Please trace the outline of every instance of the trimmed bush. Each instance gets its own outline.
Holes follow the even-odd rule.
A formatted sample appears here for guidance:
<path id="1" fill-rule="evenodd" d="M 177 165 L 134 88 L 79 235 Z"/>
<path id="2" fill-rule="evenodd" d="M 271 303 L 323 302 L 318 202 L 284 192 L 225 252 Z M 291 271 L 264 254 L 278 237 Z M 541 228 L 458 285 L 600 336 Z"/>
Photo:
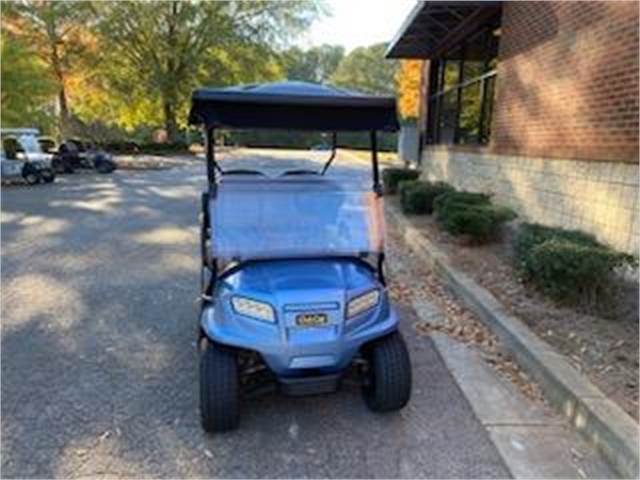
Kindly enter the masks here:
<path id="1" fill-rule="evenodd" d="M 417 180 L 420 175 L 420 171 L 403 168 L 387 168 L 382 171 L 382 177 L 385 194 L 393 194 L 397 193 L 398 186 L 401 181 Z"/>
<path id="2" fill-rule="evenodd" d="M 490 196 L 486 194 L 463 191 L 457 191 L 446 192 L 438 197 L 434 200 L 434 211 L 443 212 L 449 206 L 455 206 L 460 204 L 467 205 L 490 205 Z"/>
<path id="3" fill-rule="evenodd" d="M 523 223 L 518 228 L 513 244 L 515 256 L 520 268 L 526 269 L 527 258 L 532 249 L 541 244 L 549 240 L 563 240 L 580 245 L 591 246 L 602 246 L 593 235 L 577 230 L 570 230 L 545 226 L 539 224 Z"/>
<path id="4" fill-rule="evenodd" d="M 179 153 L 188 153 L 189 146 L 183 141 L 177 141 L 170 143 L 150 143 L 142 145 L 139 150 L 139 153 L 161 155 L 169 155 Z"/>
<path id="5" fill-rule="evenodd" d="M 553 238 L 533 246 L 526 257 L 526 269 L 532 282 L 542 291 L 556 300 L 591 307 L 605 299 L 616 285 L 615 270 L 619 267 L 636 264 L 636 260 L 632 256 L 618 252 L 606 246 L 581 243 L 561 238 Z"/>
<path id="6" fill-rule="evenodd" d="M 443 182 L 425 182 L 417 180 L 401 181 L 398 187 L 400 198 L 400 204 L 404 213 L 417 214 L 431 214 L 434 209 L 434 200 L 439 196 L 445 193 L 455 191 L 452 186 Z"/>
<path id="7" fill-rule="evenodd" d="M 438 223 L 442 229 L 451 234 L 457 236 L 465 235 L 471 237 L 474 242 L 480 243 L 489 241 L 497 237 L 503 224 L 515 218 L 515 214 L 510 208 L 492 205 L 489 196 L 485 194 L 468 192 L 454 192 L 443 193 L 434 200 L 434 209 Z"/>
<path id="8" fill-rule="evenodd" d="M 443 230 L 455 236 L 459 236 L 466 235 L 471 237 L 475 242 L 480 243 L 490 241 L 497 237 L 503 224 L 515 218 L 514 212 L 510 209 L 506 207 L 491 205 L 479 205 L 449 204 L 445 214 L 438 215 L 438 221 Z"/>

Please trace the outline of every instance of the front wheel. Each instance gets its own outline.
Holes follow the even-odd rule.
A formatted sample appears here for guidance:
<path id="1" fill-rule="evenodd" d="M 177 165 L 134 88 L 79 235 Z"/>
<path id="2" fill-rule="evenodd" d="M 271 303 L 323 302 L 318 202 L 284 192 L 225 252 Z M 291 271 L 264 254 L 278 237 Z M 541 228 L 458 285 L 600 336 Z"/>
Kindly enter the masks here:
<path id="1" fill-rule="evenodd" d="M 55 174 L 53 170 L 49 168 L 45 168 L 39 171 L 42 180 L 46 183 L 52 183 L 55 179 Z"/>
<path id="2" fill-rule="evenodd" d="M 367 380 L 363 388 L 364 399 L 370 410 L 377 412 L 395 411 L 404 407 L 410 399 L 412 380 L 410 359 L 406 345 L 400 333 L 396 332 L 374 342 L 364 353 L 369 365 Z"/>
<path id="3" fill-rule="evenodd" d="M 40 182 L 41 178 L 40 174 L 35 167 L 27 163 L 23 168 L 22 175 L 25 182 L 29 185 L 34 185 Z"/>
<path id="4" fill-rule="evenodd" d="M 205 431 L 210 433 L 228 431 L 237 428 L 239 421 L 239 374 L 237 357 L 235 353 L 207 339 L 204 343 L 204 349 L 201 353 L 200 368 L 200 402 L 201 422 Z"/>

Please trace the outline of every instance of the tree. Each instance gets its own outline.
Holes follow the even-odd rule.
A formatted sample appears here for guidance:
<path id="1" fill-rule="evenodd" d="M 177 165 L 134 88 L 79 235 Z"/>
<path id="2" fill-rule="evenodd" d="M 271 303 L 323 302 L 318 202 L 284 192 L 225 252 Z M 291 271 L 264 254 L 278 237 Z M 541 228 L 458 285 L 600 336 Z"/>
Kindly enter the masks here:
<path id="1" fill-rule="evenodd" d="M 421 78 L 423 66 L 422 60 L 401 60 L 397 75 L 398 93 L 398 109 L 400 118 L 405 121 L 416 121 L 419 115 Z"/>
<path id="2" fill-rule="evenodd" d="M 297 80 L 318 83 L 324 83 L 328 81 L 331 76 L 335 71 L 343 58 L 345 53 L 343 46 L 324 44 L 307 50 L 303 50 L 298 47 L 293 47 L 285 51 L 282 56 L 282 61 L 286 78 L 290 80 Z"/>
<path id="3" fill-rule="evenodd" d="M 330 81 L 334 86 L 357 90 L 367 93 L 373 94 L 396 95 L 396 75 L 398 64 L 396 60 L 388 60 L 384 58 L 386 44 L 382 43 L 364 47 L 358 47 L 348 54 L 340 63 L 337 69 L 331 77 Z"/>
<path id="4" fill-rule="evenodd" d="M 85 2 L 76 2 L 34 1 L 23 0 L 2 3 L 2 28 L 12 37 L 21 41 L 23 45 L 28 45 L 50 71 L 51 76 L 56 83 L 59 118 L 58 125 L 60 133 L 64 134 L 69 124 L 70 112 L 68 101 L 67 82 L 72 71 L 81 60 L 84 49 L 83 32 L 86 28 L 90 10 L 90 4 Z"/>
<path id="5" fill-rule="evenodd" d="M 1 96 L 2 126 L 7 127 L 42 126 L 48 123 L 50 113 L 46 111 L 47 104 L 55 97 L 56 85 L 54 81 L 49 75 L 49 71 L 45 63 L 40 59 L 18 39 L 3 33 L 1 43 L 1 51 L 2 63 L 0 61 L 2 90 Z"/>
<path id="6" fill-rule="evenodd" d="M 103 46 L 103 73 L 108 89 L 121 98 L 116 104 L 126 112 L 125 117 L 144 117 L 152 122 L 162 121 L 170 140 L 175 140 L 178 130 L 178 118 L 185 118 L 190 91 L 201 84 L 222 85 L 247 81 L 260 81 L 281 76 L 275 50 L 285 45 L 292 35 L 297 34 L 322 13 L 322 5 L 316 2 L 275 2 L 254 0 L 249 2 L 226 1 L 222 2 L 180 2 L 168 1 L 146 2 L 129 1 L 96 3 L 99 36 Z M 155 114 L 153 110 L 161 111 L 161 119 Z"/>

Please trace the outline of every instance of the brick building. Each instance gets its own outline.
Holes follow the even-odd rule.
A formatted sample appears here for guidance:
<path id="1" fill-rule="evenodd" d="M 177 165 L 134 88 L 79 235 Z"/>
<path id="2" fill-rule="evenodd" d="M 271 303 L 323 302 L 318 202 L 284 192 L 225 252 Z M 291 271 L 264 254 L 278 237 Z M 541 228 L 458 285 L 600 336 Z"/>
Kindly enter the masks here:
<path id="1" fill-rule="evenodd" d="M 435 2 L 418 2 L 389 47 L 386 57 L 425 59 L 421 92 L 421 167 L 426 178 L 444 180 L 462 189 L 495 193 L 496 201 L 514 207 L 522 219 L 595 233 L 599 239 L 619 249 L 634 252 L 638 251 L 639 10 L 637 1 L 589 1 Z"/>

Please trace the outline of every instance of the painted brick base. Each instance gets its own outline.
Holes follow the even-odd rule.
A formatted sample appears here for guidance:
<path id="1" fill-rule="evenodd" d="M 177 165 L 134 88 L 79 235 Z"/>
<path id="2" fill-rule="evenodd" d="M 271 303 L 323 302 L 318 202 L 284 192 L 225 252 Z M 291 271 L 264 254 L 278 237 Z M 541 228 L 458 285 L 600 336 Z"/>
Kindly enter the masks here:
<path id="1" fill-rule="evenodd" d="M 521 220 L 574 229 L 579 229 L 596 235 L 599 240 L 623 251 L 637 254 L 639 245 L 638 206 L 639 164 L 589 161 L 561 160 L 500 155 L 489 153 L 469 153 L 441 147 L 431 147 L 424 150 L 422 157 L 423 176 L 429 180 L 443 180 L 461 189 L 495 194 L 495 203 L 507 205 L 516 210 Z"/>

